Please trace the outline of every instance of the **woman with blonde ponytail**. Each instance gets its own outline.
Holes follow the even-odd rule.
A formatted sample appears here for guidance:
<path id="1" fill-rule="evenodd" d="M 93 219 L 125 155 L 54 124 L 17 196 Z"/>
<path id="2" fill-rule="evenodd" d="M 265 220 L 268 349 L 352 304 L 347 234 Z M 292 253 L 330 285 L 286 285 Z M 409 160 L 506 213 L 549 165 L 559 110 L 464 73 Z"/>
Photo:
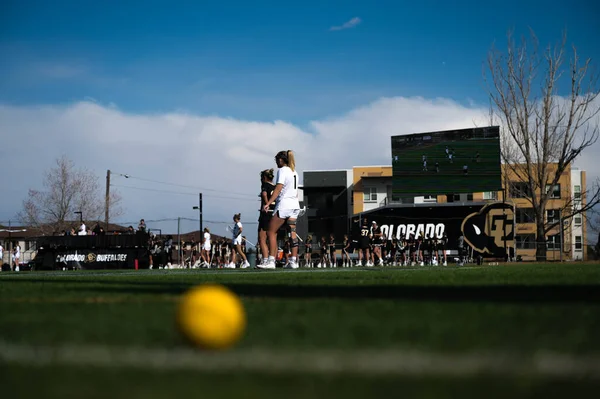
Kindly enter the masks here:
<path id="1" fill-rule="evenodd" d="M 284 267 L 294 269 L 299 267 L 297 261 L 299 241 L 296 232 L 296 221 L 300 212 L 300 206 L 298 196 L 298 189 L 299 179 L 296 170 L 295 157 L 292 150 L 278 152 L 274 158 L 278 167 L 275 189 L 263 207 L 264 212 L 268 210 L 271 204 L 275 202 L 274 212 L 269 224 L 268 232 L 269 256 L 266 262 L 257 266 L 258 268 L 269 269 L 275 269 L 275 257 L 277 253 L 277 232 L 286 222 L 290 229 L 290 236 L 289 240 L 291 249 L 291 256 L 288 262 Z"/>
<path id="2" fill-rule="evenodd" d="M 294 154 L 292 150 L 288 150 L 287 153 L 287 166 L 292 170 L 290 171 L 294 172 L 296 171 L 296 167 L 295 158 Z"/>

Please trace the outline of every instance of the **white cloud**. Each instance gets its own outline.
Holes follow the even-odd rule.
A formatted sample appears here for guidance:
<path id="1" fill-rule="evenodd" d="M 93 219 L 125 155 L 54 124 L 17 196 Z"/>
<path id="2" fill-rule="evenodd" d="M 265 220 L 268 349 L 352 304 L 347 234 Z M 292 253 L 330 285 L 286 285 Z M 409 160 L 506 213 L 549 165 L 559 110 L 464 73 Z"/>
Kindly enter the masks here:
<path id="1" fill-rule="evenodd" d="M 356 26 L 362 22 L 361 18 L 357 17 L 354 17 L 340 26 L 334 26 L 330 27 L 329 31 L 337 31 L 352 28 Z"/>
<path id="2" fill-rule="evenodd" d="M 34 106 L 28 107 L 0 106 L 0 156 L 4 165 L 1 219 L 11 217 L 19 210 L 28 188 L 41 188 L 43 174 L 61 154 L 66 153 L 79 165 L 94 170 L 103 180 L 107 169 L 132 176 L 129 180 L 115 175 L 112 184 L 178 192 L 170 193 L 120 188 L 126 212 L 121 221 L 187 218 L 197 218 L 198 213 L 191 208 L 198 203 L 197 192 L 203 191 L 205 223 L 217 234 L 224 234 L 224 226 L 209 221 L 229 221 L 234 213 L 241 212 L 243 221 L 255 223 L 258 207 L 259 170 L 274 166 L 273 156 L 281 149 L 296 150 L 299 173 L 307 169 L 350 168 L 355 165 L 390 164 L 390 136 L 395 135 L 474 126 L 474 122 L 483 125 L 487 117 L 487 107 L 464 106 L 447 99 L 434 99 L 394 97 L 381 99 L 338 116 L 310 122 L 308 132 L 291 123 L 279 120 L 268 123 L 217 117 L 204 117 L 182 112 L 151 114 L 132 114 L 118 109 L 113 104 L 104 106 L 96 102 L 84 101 L 65 106 Z M 588 171 L 590 179 L 598 176 L 598 159 L 591 154 L 600 149 L 597 143 L 578 164 Z M 169 232 L 177 232 L 177 222 L 172 220 L 164 223 L 149 223 L 149 227 L 157 227 Z M 158 184 L 136 179 L 135 177 L 202 188 L 196 189 Z M 196 229 L 199 222 L 183 221 L 182 232 Z M 248 238 L 254 238 L 256 225 L 249 224 Z"/>

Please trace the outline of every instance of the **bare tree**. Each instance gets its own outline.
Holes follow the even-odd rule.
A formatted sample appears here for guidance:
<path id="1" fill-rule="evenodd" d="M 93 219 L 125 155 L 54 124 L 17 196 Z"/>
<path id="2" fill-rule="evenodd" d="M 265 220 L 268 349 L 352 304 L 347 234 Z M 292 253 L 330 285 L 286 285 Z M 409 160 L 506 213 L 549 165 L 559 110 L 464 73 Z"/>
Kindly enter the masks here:
<path id="1" fill-rule="evenodd" d="M 587 244 L 592 248 L 595 260 L 600 260 L 600 212 L 597 208 L 589 212 L 588 229 L 588 237 Z"/>
<path id="2" fill-rule="evenodd" d="M 531 32 L 529 38 L 523 38 L 519 44 L 515 42 L 512 33 L 508 33 L 508 45 L 506 53 L 492 48 L 488 56 L 486 78 L 493 112 L 502 126 L 501 151 L 502 160 L 509 172 L 519 181 L 524 183 L 524 195 L 531 204 L 535 215 L 536 229 L 536 256 L 538 260 L 546 260 L 546 234 L 560 222 L 546 223 L 546 207 L 561 176 L 585 149 L 594 144 L 598 138 L 598 116 L 599 110 L 597 77 L 590 68 L 590 59 L 581 60 L 576 48 L 572 45 L 568 69 L 564 65 L 567 49 L 565 34 L 558 45 L 548 47 L 540 53 L 536 36 Z M 561 210 L 561 217 L 567 220 L 579 214 L 583 214 L 600 202 L 600 182 L 593 182 L 581 196 L 582 200 L 575 204 L 570 200 Z"/>
<path id="3" fill-rule="evenodd" d="M 23 208 L 18 215 L 21 222 L 29 226 L 35 227 L 43 234 L 55 234 L 71 227 L 74 220 L 78 220 L 75 212 L 82 212 L 81 218 L 88 221 L 100 220 L 104 213 L 105 196 L 101 187 L 99 177 L 84 168 L 78 169 L 70 159 L 64 155 L 56 160 L 55 166 L 46 172 L 42 190 L 29 189 L 28 198 L 23 201 Z M 121 212 L 119 205 L 121 198 L 117 192 L 111 194 L 111 215 L 116 218 Z"/>

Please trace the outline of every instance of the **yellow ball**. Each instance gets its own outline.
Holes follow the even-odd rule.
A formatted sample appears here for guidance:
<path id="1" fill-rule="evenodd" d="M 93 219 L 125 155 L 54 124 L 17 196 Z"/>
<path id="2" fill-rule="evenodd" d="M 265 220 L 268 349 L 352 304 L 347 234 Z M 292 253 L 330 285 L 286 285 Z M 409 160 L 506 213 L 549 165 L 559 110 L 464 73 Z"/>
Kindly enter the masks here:
<path id="1" fill-rule="evenodd" d="M 222 285 L 212 284 L 196 286 L 185 293 L 179 305 L 177 316 L 178 325 L 180 330 L 187 339 L 195 345 L 207 349 L 226 349 L 237 343 L 244 333 L 246 326 L 246 317 L 245 310 L 241 301 L 237 295 Z"/>

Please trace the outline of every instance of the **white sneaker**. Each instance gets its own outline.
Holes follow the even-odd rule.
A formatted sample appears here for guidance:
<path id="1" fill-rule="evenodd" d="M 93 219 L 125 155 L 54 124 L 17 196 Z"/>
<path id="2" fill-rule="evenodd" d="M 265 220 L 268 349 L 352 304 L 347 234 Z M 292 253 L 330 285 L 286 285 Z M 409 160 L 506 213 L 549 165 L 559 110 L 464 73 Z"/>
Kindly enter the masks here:
<path id="1" fill-rule="evenodd" d="M 246 261 L 239 267 L 242 268 L 246 268 L 250 267 L 250 263 L 247 261 Z"/>
<path id="2" fill-rule="evenodd" d="M 380 259 L 378 263 L 378 266 L 383 266 L 383 260 Z"/>
<path id="3" fill-rule="evenodd" d="M 257 264 L 257 268 L 262 269 L 272 269 L 270 270 L 276 269 L 275 261 L 274 260 L 270 261 L 268 259 L 265 263 L 258 265 Z"/>
<path id="4" fill-rule="evenodd" d="M 366 263 L 367 268 L 368 267 L 373 267 L 373 263 L 369 261 Z"/>
<path id="5" fill-rule="evenodd" d="M 317 268 L 322 268 L 322 264 L 320 263 L 318 263 Z"/>
<path id="6" fill-rule="evenodd" d="M 292 261 L 290 261 L 283 267 L 286 269 L 297 269 L 299 267 L 297 263 Z"/>
<path id="7" fill-rule="evenodd" d="M 445 262 L 444 261 L 443 266 L 447 266 L 447 262 Z"/>

